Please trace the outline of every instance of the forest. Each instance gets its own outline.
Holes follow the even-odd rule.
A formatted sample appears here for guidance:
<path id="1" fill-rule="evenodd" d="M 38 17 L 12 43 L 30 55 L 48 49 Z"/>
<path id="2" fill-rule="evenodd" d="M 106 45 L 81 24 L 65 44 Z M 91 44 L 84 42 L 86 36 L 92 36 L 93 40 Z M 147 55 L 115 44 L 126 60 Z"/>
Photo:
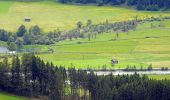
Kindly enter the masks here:
<path id="1" fill-rule="evenodd" d="M 137 8 L 137 10 L 143 10 L 156 11 L 162 9 L 168 9 L 170 6 L 170 0 L 59 0 L 60 2 L 65 3 L 83 3 L 81 4 L 95 3 L 99 5 L 99 6 L 106 5 L 126 5 L 130 6 L 134 7 L 133 6 Z"/>
<path id="2" fill-rule="evenodd" d="M 54 1 L 62 3 L 75 3 L 79 4 L 77 3 L 84 4 L 97 4 L 98 6 L 111 5 L 125 5 L 127 6 L 134 7 L 138 10 L 145 10 L 152 11 L 165 10 L 169 9 L 170 5 L 170 0 L 51 0 Z M 27 2 L 38 1 L 45 1 L 43 0 L 14 0 L 17 1 Z"/>
<path id="3" fill-rule="evenodd" d="M 33 54 L 24 54 L 20 59 L 17 55 L 12 57 L 12 62 L 8 62 L 8 58 L 5 57 L 1 63 L 0 61 L 0 91 L 28 97 L 33 97 L 46 99 L 53 100 L 170 100 L 170 80 L 160 80 L 150 79 L 145 75 L 140 75 L 136 74 L 132 75 L 121 75 L 115 76 L 111 74 L 104 76 L 98 76 L 91 70 L 89 74 L 84 70 L 77 70 L 74 68 L 70 68 L 67 70 L 61 66 L 55 66 L 51 63 L 48 62 L 46 63 L 41 59 Z"/>

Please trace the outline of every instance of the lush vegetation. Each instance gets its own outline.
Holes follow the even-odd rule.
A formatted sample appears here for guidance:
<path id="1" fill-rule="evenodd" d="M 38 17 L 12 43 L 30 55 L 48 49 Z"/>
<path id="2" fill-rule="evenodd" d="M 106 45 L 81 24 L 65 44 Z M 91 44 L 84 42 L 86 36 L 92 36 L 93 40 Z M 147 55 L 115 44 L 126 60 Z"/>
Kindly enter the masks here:
<path id="1" fill-rule="evenodd" d="M 100 34 L 90 40 L 90 42 L 88 38 L 67 40 L 59 42 L 55 45 L 48 46 L 55 51 L 53 53 L 47 54 L 38 54 L 38 57 L 39 56 L 46 61 L 53 61 L 53 63 L 58 65 L 62 65 L 66 67 L 74 66 L 77 68 L 97 68 L 95 69 L 102 68 L 104 65 L 108 68 L 126 68 L 127 66 L 131 66 L 131 67 L 135 66 L 140 69 L 142 65 L 144 67 L 142 68 L 147 68 L 151 63 L 154 68 L 166 67 L 170 67 L 169 64 L 170 64 L 169 59 L 169 49 L 169 29 L 170 23 L 169 19 L 164 21 L 155 21 L 153 22 L 140 24 L 136 29 L 135 31 L 129 31 L 128 34 L 123 32 L 119 32 L 119 38 L 116 38 L 116 34 L 115 32 L 103 33 Z M 38 46 L 38 50 L 42 51 L 40 52 L 48 51 L 48 50 L 47 46 Z M 114 66 L 111 66 L 111 59 L 116 59 L 120 62 Z M 26 48 L 35 48 L 35 46 L 26 46 Z M 165 27 L 160 27 L 161 24 L 165 25 L 163 26 Z"/>
<path id="2" fill-rule="evenodd" d="M 0 93 L 0 98 L 4 100 L 30 100 L 27 98 L 14 95 L 12 95 L 5 93 Z"/>
<path id="3" fill-rule="evenodd" d="M 63 88 L 66 78 L 66 71 L 64 68 L 55 66 L 51 63 L 45 63 L 39 58 L 31 54 L 24 54 L 20 60 L 18 56 L 13 56 L 12 62 L 10 63 L 8 62 L 8 58 L 4 58 L 2 63 L 1 61 L 0 64 L 0 82 L 1 80 L 0 87 L 0 91 L 3 91 L 15 94 L 29 97 L 46 96 L 50 98 L 52 100 L 61 100 L 58 98 L 62 98 L 63 94 L 60 94 L 64 92 Z"/>
<path id="4" fill-rule="evenodd" d="M 170 75 L 160 75 L 155 74 L 151 75 L 149 75 L 147 76 L 151 79 L 163 80 L 165 79 L 169 80 L 170 79 Z"/>
<path id="5" fill-rule="evenodd" d="M 135 30 L 139 21 L 134 20 L 130 21 L 121 22 L 113 23 L 109 23 L 108 21 L 104 23 L 96 25 L 92 25 L 92 23 L 90 19 L 89 21 L 88 19 L 87 24 L 84 28 L 81 21 L 77 23 L 77 28 L 69 31 L 67 32 L 62 32 L 58 30 L 57 31 L 49 32 L 48 34 L 44 34 L 40 28 L 37 25 L 32 27 L 27 31 L 26 27 L 23 25 L 21 25 L 18 29 L 16 33 L 14 33 L 8 32 L 2 29 L 2 31 L 0 28 L 0 40 L 8 43 L 8 49 L 11 51 L 21 51 L 23 45 L 32 45 L 36 44 L 45 45 L 54 44 L 57 42 L 68 39 L 72 40 L 73 39 L 84 38 L 88 38 L 89 42 L 94 36 L 96 38 L 97 35 L 102 33 L 105 32 L 113 31 L 117 32 L 117 39 L 119 35 L 118 31 L 128 32 L 130 30 Z"/>
<path id="6" fill-rule="evenodd" d="M 74 3 L 80 3 L 84 4 L 91 3 L 95 3 L 99 5 L 99 6 L 106 5 L 120 5 L 125 4 L 129 6 L 134 6 L 139 10 L 147 10 L 156 11 L 162 8 L 167 9 L 170 7 L 170 1 L 168 0 L 59 0 L 60 2 L 65 3 L 71 3 L 69 2 Z"/>
<path id="7" fill-rule="evenodd" d="M 61 32 L 59 31 L 50 32 L 46 35 L 45 33 L 44 35 L 42 31 L 37 25 L 32 27 L 27 31 L 27 30 L 24 25 L 22 25 L 17 29 L 19 30 L 15 33 L 8 32 L 2 29 L 0 29 L 0 40 L 6 42 L 7 42 L 8 48 L 11 51 L 21 51 L 23 46 L 24 45 L 28 45 L 41 44 L 50 45 L 48 44 L 53 44 L 61 39 L 59 37 Z"/>
<path id="8" fill-rule="evenodd" d="M 75 66 L 77 68 L 81 68 L 83 69 L 92 68 L 96 69 L 101 68 L 124 68 L 128 67 L 135 68 L 147 68 L 151 63 L 154 68 L 169 67 L 169 47 L 168 49 L 169 41 L 169 20 L 165 19 L 161 19 L 161 16 L 159 19 L 155 18 L 148 21 L 132 21 L 115 23 L 111 23 L 107 21 L 101 24 L 93 25 L 93 21 L 88 20 L 85 25 L 81 22 L 77 22 L 77 28 L 66 32 L 56 31 L 50 32 L 46 34 L 37 26 L 32 27 L 32 28 L 27 30 L 23 25 L 20 27 L 16 33 L 13 33 L 8 40 L 8 48 L 21 48 L 25 52 L 29 52 L 38 53 L 38 57 L 39 56 L 46 61 L 51 61 L 56 65 L 61 65 L 67 67 Z M 112 67 L 111 60 L 116 59 L 120 62 Z M 17 35 L 21 32 L 22 34 L 22 29 L 27 31 L 23 36 Z M 45 44 L 51 43 L 54 45 L 34 45 L 37 44 Z M 0 35 L 3 39 L 5 35 Z M 51 40 L 53 42 L 47 42 Z M 12 40 L 11 36 L 14 38 Z M 2 42 L 4 45 L 6 43 Z M 31 45 L 27 45 L 30 43 Z"/>
<path id="9" fill-rule="evenodd" d="M 93 69 L 117 69 L 121 68 L 126 71 L 139 69 L 144 71 L 146 70 L 151 70 L 154 68 L 160 68 L 162 71 L 170 69 L 170 40 L 170 28 L 169 11 L 151 12 L 153 11 L 169 9 L 170 4 L 170 0 L 59 0 L 60 4 L 55 0 L 10 0 L 6 1 L 0 1 L 0 46 L 6 47 L 11 51 L 17 50 L 19 54 L 0 54 L 0 99 L 11 100 L 27 100 L 31 98 L 50 100 L 170 100 L 170 75 L 140 75 L 136 74 L 132 75 L 113 76 L 115 75 L 99 76 L 94 74 Z M 140 10 L 150 10 L 148 11 L 139 11 L 129 8 L 134 7 Z M 81 4 L 96 4 L 99 6 L 85 5 L 79 5 Z M 30 18 L 31 22 L 26 22 L 24 18 Z M 69 5 L 63 3 L 73 3 L 78 5 Z M 32 54 L 23 54 L 21 53 L 32 52 Z M 109 5 L 123 5 L 120 7 Z M 32 1 L 30 2 L 17 2 L 19 1 Z M 31 2 L 33 1 L 40 1 L 38 2 Z M 21 96 L 29 97 L 25 98 Z"/>
<path id="10" fill-rule="evenodd" d="M 55 66 L 51 63 L 44 63 L 44 61 L 37 57 L 31 54 L 24 54 L 20 60 L 18 56 L 13 56 L 13 59 L 11 63 L 9 63 L 7 58 L 4 58 L 0 65 L 0 91 L 12 93 L 17 95 L 21 95 L 29 97 L 37 97 L 45 99 L 54 100 L 81 100 L 79 99 L 88 100 L 148 100 L 169 100 L 170 91 L 170 80 L 160 80 L 150 79 L 146 76 L 141 76 L 136 74 L 132 75 L 112 76 L 114 75 L 102 76 L 98 76 L 93 73 L 93 71 L 87 72 L 83 70 L 76 70 L 73 68 L 69 68 L 66 72 L 65 68 L 61 67 Z M 71 90 L 69 91 L 66 90 Z"/>
<path id="11" fill-rule="evenodd" d="M 156 11 L 160 9 L 167 10 L 165 9 L 169 9 L 170 5 L 170 1 L 168 0 L 45 0 L 48 1 L 54 1 L 58 2 L 59 1 L 61 3 L 76 3 L 87 4 L 91 3 L 96 4 L 99 6 L 106 5 L 125 5 L 135 7 L 139 10 L 145 10 Z M 28 2 L 32 1 L 30 2 L 35 1 L 45 1 L 43 0 L 8 0 L 11 1 L 21 1 Z"/>
<path id="12" fill-rule="evenodd" d="M 103 21 L 103 23 L 94 25 L 95 22 L 92 20 L 87 20 L 86 24 L 80 21 L 73 25 L 78 25 L 75 29 L 65 32 L 58 31 L 60 30 L 49 32 L 43 32 L 41 28 L 36 25 L 26 29 L 25 25 L 21 25 L 16 32 L 9 32 L 4 30 L 0 30 L 0 40 L 3 41 L 8 42 L 8 46 L 10 50 L 16 50 L 16 44 L 18 48 L 22 48 L 29 49 L 31 48 L 36 49 L 35 51 L 41 54 L 37 54 L 46 61 L 52 61 L 56 64 L 62 65 L 66 67 L 71 67 L 75 66 L 77 68 L 127 68 L 125 67 L 132 68 L 146 68 L 149 66 L 160 67 L 169 67 L 169 48 L 165 45 L 169 45 L 169 34 L 168 36 L 169 28 L 169 21 L 158 20 L 156 22 L 153 16 L 154 22 L 146 23 L 135 21 L 136 20 L 141 20 L 140 16 L 135 16 L 132 21 L 127 21 L 116 23 L 111 22 L 113 21 L 107 20 Z M 113 66 L 111 63 L 112 58 L 118 59 L 119 63 Z M 8 11 L 8 9 L 1 9 L 2 14 Z M 56 45 L 46 46 L 49 44 L 53 44 L 59 41 L 61 41 Z M 22 87 L 19 93 L 22 93 L 26 87 Z M 155 43 L 151 45 L 146 45 L 157 41 L 160 43 L 159 44 Z M 158 79 L 162 79 L 165 77 L 160 75 Z M 154 78 L 158 76 L 148 76 L 151 78 Z M 13 2 L 8 2 L 10 5 L 7 4 L 9 7 Z M 15 91 L 7 91 L 10 92 L 15 93 Z M 3 46 L 6 44 L 1 42 Z M 161 54 L 157 54 L 157 52 L 161 52 Z M 141 25 L 137 27 L 138 24 L 143 24 Z M 13 88 L 13 85 L 8 88 Z M 34 45 L 36 44 L 40 44 L 42 45 Z M 26 95 L 24 94 L 18 94 L 21 95 Z M 150 18 L 149 16 L 145 18 Z M 42 44 L 47 44 L 43 46 Z M 155 46 L 157 47 L 153 50 Z M 5 8 L 5 5 L 2 7 Z M 108 46 L 110 47 L 108 50 Z M 158 17 L 161 18 L 161 16 Z"/>

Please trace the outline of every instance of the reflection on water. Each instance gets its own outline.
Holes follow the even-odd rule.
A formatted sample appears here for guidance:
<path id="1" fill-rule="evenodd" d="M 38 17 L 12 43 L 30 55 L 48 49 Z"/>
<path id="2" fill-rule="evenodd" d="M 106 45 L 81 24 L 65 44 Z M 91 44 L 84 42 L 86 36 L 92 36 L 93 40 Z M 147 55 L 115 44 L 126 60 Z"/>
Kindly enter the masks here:
<path id="1" fill-rule="evenodd" d="M 0 46 L 0 53 L 6 53 L 10 51 L 5 47 Z"/>
<path id="2" fill-rule="evenodd" d="M 164 75 L 169 74 L 170 74 L 170 70 L 165 71 L 159 70 L 143 71 L 124 71 L 118 70 L 116 71 L 94 71 L 95 74 L 100 76 L 101 75 L 111 75 L 109 74 L 116 75 L 132 75 L 136 73 L 139 74 L 156 74 L 160 75 L 161 74 L 166 74 Z"/>

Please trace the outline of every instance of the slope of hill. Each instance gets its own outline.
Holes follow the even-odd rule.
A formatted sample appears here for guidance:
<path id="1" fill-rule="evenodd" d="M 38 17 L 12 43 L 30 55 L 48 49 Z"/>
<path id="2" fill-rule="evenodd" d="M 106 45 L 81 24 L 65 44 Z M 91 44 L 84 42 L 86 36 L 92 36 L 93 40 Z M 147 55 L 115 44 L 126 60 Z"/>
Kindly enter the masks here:
<path id="1" fill-rule="evenodd" d="M 76 23 L 81 20 L 84 24 L 88 19 L 92 20 L 94 24 L 97 23 L 103 22 L 108 19 L 110 22 L 121 21 L 132 19 L 137 15 L 142 19 L 147 17 L 154 16 L 159 16 L 160 14 L 163 16 L 170 15 L 168 12 L 156 12 L 138 11 L 131 9 L 121 7 L 117 7 L 107 6 L 106 7 L 92 6 L 71 5 L 57 3 L 57 2 L 48 1 L 32 2 L 26 2 L 6 1 L 0 1 L 0 26 L 1 30 L 3 28 L 10 31 L 16 31 L 17 28 L 22 24 L 26 25 L 28 27 L 35 25 L 39 25 L 41 27 L 46 31 L 50 31 L 54 30 L 58 28 L 62 30 L 67 30 L 76 27 Z M 27 23 L 23 21 L 25 17 L 29 17 L 31 18 L 31 22 Z"/>
<path id="2" fill-rule="evenodd" d="M 157 27 L 153 28 L 150 27 L 151 23 L 146 23 L 138 26 L 138 28 L 134 31 L 130 31 L 128 34 L 124 33 L 120 33 L 119 38 L 120 39 L 115 40 L 115 34 L 113 33 L 105 33 L 97 36 L 97 38 L 90 41 L 87 39 L 70 40 L 64 41 L 58 43 L 54 46 L 49 47 L 55 49 L 54 54 L 40 54 L 39 56 L 45 60 L 46 61 L 51 61 L 58 65 L 63 65 L 67 67 L 73 66 L 73 64 L 77 68 L 89 68 L 87 67 L 96 68 L 102 68 L 103 65 L 107 67 L 108 68 L 125 68 L 128 66 L 135 66 L 140 69 L 142 65 L 144 69 L 145 68 L 151 64 L 156 68 L 166 67 L 170 67 L 170 47 L 169 49 L 170 41 L 170 28 L 169 30 L 170 24 L 170 20 L 162 22 L 156 22 L 152 23 Z M 119 60 L 119 64 L 113 67 L 111 67 L 111 59 L 117 59 Z M 164 23 L 165 27 L 158 27 L 159 23 Z M 39 47 L 43 50 L 47 49 L 48 48 L 44 46 Z"/>

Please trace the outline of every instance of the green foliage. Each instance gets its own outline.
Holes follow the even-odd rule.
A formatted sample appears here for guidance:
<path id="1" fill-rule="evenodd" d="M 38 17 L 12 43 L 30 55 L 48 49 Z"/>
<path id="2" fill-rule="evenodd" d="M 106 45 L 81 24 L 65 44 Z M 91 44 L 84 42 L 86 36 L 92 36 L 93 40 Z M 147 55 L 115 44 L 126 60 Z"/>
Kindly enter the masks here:
<path id="1" fill-rule="evenodd" d="M 164 100 L 164 99 L 168 100 L 169 96 L 168 96 L 170 92 L 168 92 L 169 88 L 169 80 L 160 80 L 150 79 L 145 75 L 141 76 L 137 74 L 131 75 L 121 75 L 115 76 L 111 75 L 105 76 L 98 76 L 93 73 L 93 71 L 89 71 L 91 72 L 88 74 L 84 71 L 80 70 L 75 70 L 74 68 L 70 68 L 69 71 L 70 83 L 72 92 L 71 95 L 72 96 L 74 100 L 75 98 L 78 91 L 74 90 L 80 87 L 82 87 L 84 88 L 84 92 L 85 92 L 87 87 L 89 91 L 89 95 L 84 94 L 83 96 L 90 98 L 90 100 L 149 100 Z"/>
<path id="2" fill-rule="evenodd" d="M 66 0 L 62 1 L 58 1 L 64 3 L 70 2 L 79 3 L 87 4 L 85 3 L 97 3 L 99 6 L 108 4 L 113 5 L 117 5 L 126 4 L 127 2 L 128 6 L 136 6 L 138 10 L 143 10 L 156 11 L 160 9 L 161 8 L 168 8 L 170 5 L 169 6 L 169 1 L 167 0 L 157 0 L 154 2 L 151 1 L 153 0 L 90 0 L 92 1 L 86 0 Z"/>
<path id="3" fill-rule="evenodd" d="M 18 38 L 19 37 L 25 36 L 24 35 L 27 31 L 24 25 L 21 25 L 18 30 L 16 34 L 17 34 Z"/>
<path id="4" fill-rule="evenodd" d="M 17 47 L 15 43 L 14 42 L 10 42 L 8 45 L 9 52 L 10 51 L 16 51 Z"/>
<path id="5" fill-rule="evenodd" d="M 21 50 L 23 46 L 24 41 L 23 40 L 22 38 L 18 38 L 16 41 L 16 43 L 18 51 L 22 51 Z"/>
<path id="6" fill-rule="evenodd" d="M 80 21 L 78 22 L 77 23 L 77 28 L 80 28 L 78 29 L 82 28 L 82 22 Z"/>
<path id="7" fill-rule="evenodd" d="M 64 90 L 63 92 L 64 85 L 63 85 L 66 79 L 66 70 L 62 67 L 63 68 L 59 68 L 51 63 L 52 64 L 46 63 L 44 63 L 44 61 L 37 57 L 32 54 L 24 54 L 21 59 L 17 56 L 13 56 L 12 62 L 10 63 L 9 63 L 7 58 L 5 58 L 3 62 L 0 62 L 0 82 L 1 80 L 0 86 L 0 90 L 5 92 L 9 92 L 14 94 L 19 95 L 30 97 L 36 97 L 40 95 L 42 95 L 48 97 L 52 100 L 61 100 L 61 98 L 63 98 L 64 94 L 63 96 Z"/>

